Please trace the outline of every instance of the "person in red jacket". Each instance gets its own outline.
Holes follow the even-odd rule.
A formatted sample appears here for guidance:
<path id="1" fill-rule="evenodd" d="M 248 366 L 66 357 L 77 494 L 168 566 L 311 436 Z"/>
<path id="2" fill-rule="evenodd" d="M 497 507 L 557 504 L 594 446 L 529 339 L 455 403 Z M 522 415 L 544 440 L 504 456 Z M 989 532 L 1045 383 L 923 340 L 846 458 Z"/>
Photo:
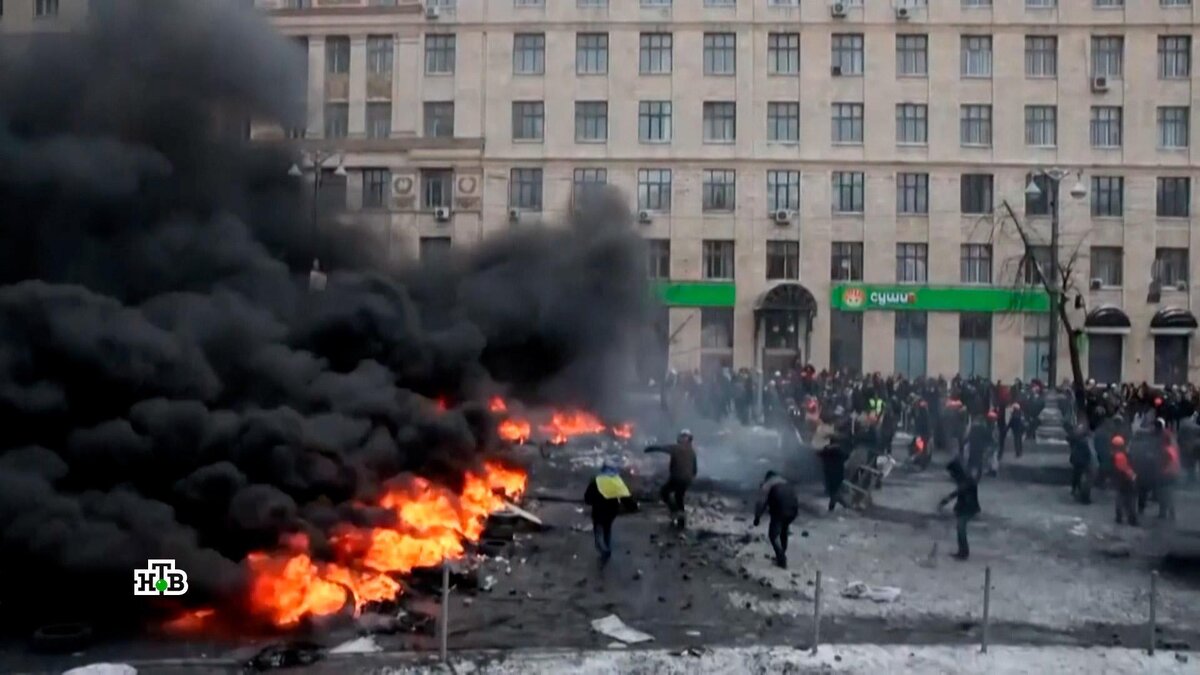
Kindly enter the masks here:
<path id="1" fill-rule="evenodd" d="M 1174 488 L 1182 470 L 1178 445 L 1175 440 L 1174 435 L 1167 430 L 1163 430 L 1161 438 L 1161 469 L 1156 492 L 1159 505 L 1159 518 L 1171 521 L 1175 520 Z"/>
<path id="2" fill-rule="evenodd" d="M 1138 523 L 1138 516 L 1136 507 L 1137 481 L 1137 476 L 1131 465 L 1125 445 L 1125 439 L 1119 435 L 1115 435 L 1112 439 L 1110 444 L 1112 455 L 1113 481 L 1117 489 L 1115 519 L 1118 524 L 1125 522 L 1136 527 Z"/>

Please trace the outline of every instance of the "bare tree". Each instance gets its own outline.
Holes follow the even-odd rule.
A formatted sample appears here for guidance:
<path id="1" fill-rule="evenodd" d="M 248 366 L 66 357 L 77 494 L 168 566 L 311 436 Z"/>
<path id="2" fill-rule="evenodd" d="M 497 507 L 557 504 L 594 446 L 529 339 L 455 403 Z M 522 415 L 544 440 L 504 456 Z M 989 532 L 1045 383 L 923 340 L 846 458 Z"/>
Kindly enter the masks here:
<path id="1" fill-rule="evenodd" d="M 1057 313 L 1059 323 L 1066 335 L 1071 368 L 1073 397 L 1077 414 L 1085 410 L 1084 399 L 1085 386 L 1078 339 L 1082 334 L 1082 329 L 1076 326 L 1069 310 L 1068 298 L 1081 292 L 1077 279 L 1077 265 L 1080 258 L 1080 252 L 1084 239 L 1080 238 L 1064 261 L 1058 251 L 1050 251 L 1050 256 L 1059 255 L 1057 289 L 1049 269 L 1045 269 L 1034 253 L 1040 244 L 1034 241 L 1034 235 L 1027 224 L 1019 218 L 1008 201 L 1004 200 L 1001 205 L 1008 218 L 1002 217 L 996 225 L 999 231 L 1010 225 L 1019 237 L 1022 247 L 1016 282 L 1021 283 L 1020 275 L 1027 269 L 1032 269 L 1034 277 L 1050 298 L 1052 305 L 1050 310 Z M 1056 382 L 1049 385 L 1057 387 Z"/>

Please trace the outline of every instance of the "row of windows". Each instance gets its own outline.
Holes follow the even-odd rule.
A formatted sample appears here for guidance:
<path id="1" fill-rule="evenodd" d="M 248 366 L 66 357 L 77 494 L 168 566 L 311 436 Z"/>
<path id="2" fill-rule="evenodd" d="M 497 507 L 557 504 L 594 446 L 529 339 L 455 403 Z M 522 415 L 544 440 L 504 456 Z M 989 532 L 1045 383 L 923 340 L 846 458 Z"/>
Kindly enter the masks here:
<path id="1" fill-rule="evenodd" d="M 1026 7 L 1030 9 L 1051 9 L 1058 6 L 1058 0 L 1023 0 Z M 575 0 L 576 7 L 586 9 L 608 8 L 610 0 Z M 513 8 L 544 8 L 547 4 L 547 0 L 512 0 Z M 704 7 L 717 8 L 731 8 L 737 6 L 739 0 L 702 0 Z M 1125 7 L 1125 0 L 1091 0 L 1093 7 L 1104 9 Z M 457 0 L 427 0 L 426 5 L 453 12 L 457 5 Z M 639 6 L 649 8 L 669 8 L 673 6 L 673 0 L 639 0 Z M 766 6 L 773 7 L 794 8 L 800 6 L 802 0 L 766 0 Z M 967 8 L 987 8 L 993 6 L 993 0 L 960 0 L 960 6 Z M 897 0 L 897 6 L 912 8 L 923 8 L 928 6 L 928 0 Z M 1158 0 L 1160 6 L 1165 8 L 1190 6 L 1192 0 Z M 293 9 L 302 9 L 311 8 L 313 0 L 287 0 L 286 7 Z M 865 0 L 844 0 L 840 3 L 846 7 L 862 7 Z M 398 0 L 371 0 L 371 4 L 378 6 L 395 6 Z M 687 2 L 696 3 L 701 0 L 687 0 Z"/>
<path id="2" fill-rule="evenodd" d="M 930 62 L 930 35 L 920 33 L 894 34 L 896 76 L 928 78 Z M 863 76 L 867 66 L 864 33 L 836 33 L 831 35 L 830 72 L 835 77 Z M 1192 40 L 1190 35 L 1157 35 L 1157 70 L 1159 79 L 1185 79 L 1191 76 Z M 737 74 L 737 34 L 728 32 L 703 34 L 702 61 L 704 75 L 725 76 Z M 1057 78 L 1058 72 L 1059 37 L 1051 35 L 1026 35 L 1024 42 L 1024 74 L 1030 78 Z M 639 35 L 638 72 L 643 75 L 670 74 L 673 70 L 673 34 L 669 32 L 644 32 Z M 985 34 L 959 36 L 960 74 L 967 78 L 990 78 L 994 72 L 993 36 Z M 1121 35 L 1095 35 L 1090 40 L 1090 72 L 1093 77 L 1122 78 L 1124 68 L 1125 38 Z M 575 70 L 578 75 L 601 75 L 609 73 L 609 33 L 581 32 L 576 34 Z M 767 72 L 772 75 L 800 75 L 800 33 L 771 32 L 767 37 Z M 544 75 L 547 60 L 545 33 L 518 33 L 513 36 L 512 70 L 515 75 Z M 430 75 L 451 74 L 455 72 L 456 38 L 454 34 L 428 34 L 425 40 L 425 72 Z M 390 72 L 392 60 L 391 36 L 369 36 L 368 41 L 368 65 L 372 72 Z M 346 35 L 327 38 L 327 70 L 332 73 L 348 73 L 350 44 Z"/>
<path id="3" fill-rule="evenodd" d="M 640 143 L 670 143 L 674 136 L 674 106 L 671 100 L 638 101 L 638 137 Z M 702 138 L 705 143 L 728 144 L 737 141 L 737 103 L 732 101 L 704 101 L 702 105 Z M 605 101 L 576 101 L 574 107 L 574 139 L 581 143 L 603 143 L 609 140 L 609 103 Z M 1190 106 L 1159 106 L 1156 110 L 1157 146 L 1162 149 L 1184 149 L 1190 145 Z M 960 104 L 960 145 L 964 147 L 989 147 L 993 145 L 993 104 Z M 831 107 L 831 143 L 860 146 L 864 141 L 865 104 L 857 102 L 832 102 Z M 1087 134 L 1092 147 L 1105 149 L 1120 148 L 1123 144 L 1123 106 L 1092 106 Z M 895 105 L 895 138 L 898 145 L 928 145 L 929 105 L 922 103 L 900 103 Z M 1058 143 L 1058 107 L 1054 105 L 1025 105 L 1024 143 L 1032 147 L 1055 147 Z M 766 107 L 767 141 L 783 143 L 798 143 L 800 139 L 800 103 L 795 101 L 770 101 Z M 546 133 L 546 111 L 544 101 L 514 101 L 512 105 L 512 138 L 516 141 L 543 141 Z M 344 108 L 347 104 L 329 104 Z"/>
<path id="4" fill-rule="evenodd" d="M 702 170 L 701 209 L 706 212 L 733 212 L 737 206 L 737 175 L 734 169 L 713 168 Z M 644 168 L 637 171 L 638 210 L 671 212 L 673 170 L 666 168 Z M 925 172 L 904 172 L 895 174 L 896 214 L 920 217 L 929 213 L 930 177 Z M 832 213 L 857 214 L 865 212 L 866 184 L 864 171 L 834 171 L 830 173 Z M 1167 218 L 1190 217 L 1191 187 L 1188 176 L 1166 176 L 1156 178 L 1156 216 Z M 1125 181 L 1123 176 L 1096 175 L 1090 177 L 1091 215 L 1098 217 L 1123 217 L 1125 202 Z M 960 212 L 965 215 L 986 215 L 994 212 L 994 176 L 986 172 L 960 175 Z M 769 211 L 785 210 L 798 211 L 800 207 L 801 171 L 780 169 L 766 171 L 767 205 Z M 513 168 L 510 175 L 509 207 L 534 211 L 542 210 L 543 170 L 536 168 Z M 1025 197 L 1025 214 L 1031 216 L 1049 216 L 1053 208 L 1050 196 L 1053 189 L 1046 176 L 1029 174 L 1025 179 L 1039 184 L 1039 195 Z M 573 197 L 582 191 L 608 182 L 607 170 L 602 168 L 575 169 L 573 176 Z M 425 203 L 426 209 L 446 205 Z"/>

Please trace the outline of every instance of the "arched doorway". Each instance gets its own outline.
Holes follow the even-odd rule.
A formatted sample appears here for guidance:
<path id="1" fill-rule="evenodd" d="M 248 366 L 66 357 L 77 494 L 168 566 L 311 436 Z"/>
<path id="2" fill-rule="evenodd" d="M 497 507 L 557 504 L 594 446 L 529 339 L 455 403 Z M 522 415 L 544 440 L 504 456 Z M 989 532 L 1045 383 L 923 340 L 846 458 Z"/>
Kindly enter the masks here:
<path id="1" fill-rule="evenodd" d="M 1153 317 L 1150 323 L 1150 332 L 1154 339 L 1154 383 L 1163 385 L 1187 383 L 1190 344 L 1190 338 L 1200 325 L 1194 315 L 1187 309 L 1176 307 L 1167 307 L 1159 310 Z"/>
<path id="2" fill-rule="evenodd" d="M 798 358 L 802 361 L 810 358 L 812 324 L 818 308 L 812 293 L 799 283 L 780 283 L 765 291 L 757 300 L 755 306 L 755 328 L 756 366 L 768 380 L 778 371 L 782 373 L 790 369 Z"/>
<path id="3" fill-rule="evenodd" d="M 1122 372 L 1124 339 L 1131 331 L 1131 320 L 1121 308 L 1109 304 L 1098 306 L 1087 314 L 1084 325 L 1084 331 L 1087 335 L 1087 349 L 1088 377 L 1102 384 L 1116 384 L 1122 381 Z"/>

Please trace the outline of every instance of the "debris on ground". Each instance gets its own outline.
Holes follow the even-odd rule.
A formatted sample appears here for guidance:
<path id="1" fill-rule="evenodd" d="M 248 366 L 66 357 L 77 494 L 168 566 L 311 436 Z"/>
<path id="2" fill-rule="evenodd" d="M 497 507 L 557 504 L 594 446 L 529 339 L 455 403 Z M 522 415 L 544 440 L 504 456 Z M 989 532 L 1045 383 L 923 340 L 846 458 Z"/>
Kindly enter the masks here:
<path id="1" fill-rule="evenodd" d="M 615 613 L 591 622 L 592 628 L 598 632 L 627 644 L 637 644 L 655 640 L 652 636 L 627 626 Z"/>
<path id="2" fill-rule="evenodd" d="M 310 665 L 320 660 L 324 655 L 322 647 L 314 643 L 299 641 L 270 645 L 261 650 L 244 664 L 245 670 L 260 671 Z"/>
<path id="3" fill-rule="evenodd" d="M 1083 537 L 1088 534 L 1087 524 L 1081 521 L 1072 526 L 1068 531 L 1072 536 Z"/>
<path id="4" fill-rule="evenodd" d="M 902 592 L 900 588 L 887 586 L 872 586 L 860 581 L 852 581 L 841 592 L 842 597 L 850 599 L 865 599 L 880 603 L 887 603 L 894 602 Z"/>
<path id="5" fill-rule="evenodd" d="M 138 671 L 132 665 L 117 663 L 98 663 L 77 667 L 64 672 L 63 675 L 136 675 Z"/>
<path id="6" fill-rule="evenodd" d="M 336 646 L 329 650 L 329 654 L 352 654 L 377 653 L 383 650 L 371 636 L 365 636 L 348 641 Z"/>
<path id="7" fill-rule="evenodd" d="M 505 509 L 494 514 L 490 517 L 494 518 L 498 515 L 503 516 L 514 516 L 534 525 L 540 530 L 546 527 L 543 521 L 535 515 L 517 506 L 511 502 L 505 501 Z"/>

